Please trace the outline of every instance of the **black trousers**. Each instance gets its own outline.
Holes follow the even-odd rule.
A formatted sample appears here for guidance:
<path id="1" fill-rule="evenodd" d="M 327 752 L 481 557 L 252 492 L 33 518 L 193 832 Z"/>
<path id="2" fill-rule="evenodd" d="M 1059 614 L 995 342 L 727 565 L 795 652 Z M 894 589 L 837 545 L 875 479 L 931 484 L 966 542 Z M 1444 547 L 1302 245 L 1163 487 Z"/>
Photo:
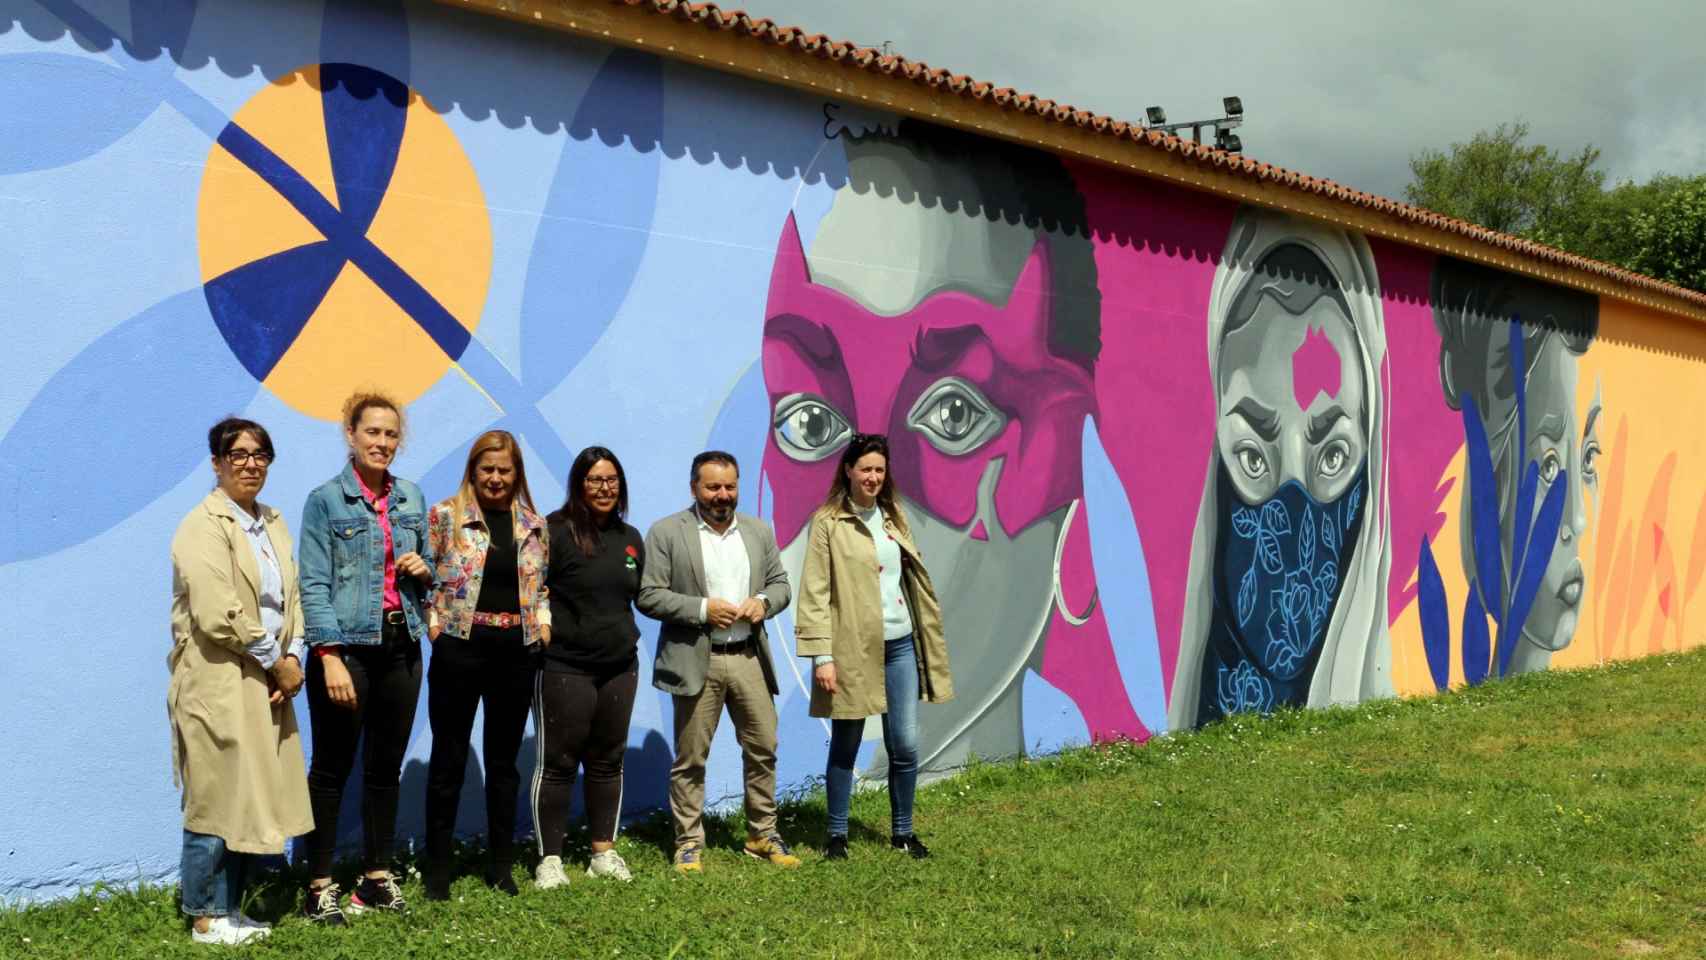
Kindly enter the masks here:
<path id="1" fill-rule="evenodd" d="M 448 864 L 477 707 L 484 705 L 483 762 L 488 836 L 493 866 L 506 869 L 513 859 L 519 776 L 516 761 L 532 703 L 539 657 L 524 646 L 518 628 L 510 637 L 463 639 L 443 633 L 433 644 L 429 670 L 428 711 L 433 735 L 426 796 L 427 857 L 435 866 Z"/>
<path id="2" fill-rule="evenodd" d="M 540 671 L 535 705 L 539 755 L 533 785 L 533 811 L 540 856 L 562 855 L 574 782 L 578 767 L 585 766 L 584 798 L 592 841 L 614 841 L 621 811 L 624 756 L 637 685 L 637 662 L 630 662 L 625 668 L 595 673 L 561 669 Z"/>
<path id="3" fill-rule="evenodd" d="M 422 677 L 421 651 L 404 626 L 386 626 L 381 645 L 344 645 L 341 655 L 355 689 L 357 704 L 353 711 L 332 702 L 326 692 L 324 667 L 320 658 L 311 656 L 306 678 L 311 724 L 312 759 L 307 783 L 315 827 L 306 840 L 312 877 L 330 876 L 337 841 L 339 815 L 345 784 L 354 766 L 358 740 L 362 747 L 363 777 L 363 866 L 367 870 L 389 869 L 393 853 L 401 768 L 415 717 Z"/>

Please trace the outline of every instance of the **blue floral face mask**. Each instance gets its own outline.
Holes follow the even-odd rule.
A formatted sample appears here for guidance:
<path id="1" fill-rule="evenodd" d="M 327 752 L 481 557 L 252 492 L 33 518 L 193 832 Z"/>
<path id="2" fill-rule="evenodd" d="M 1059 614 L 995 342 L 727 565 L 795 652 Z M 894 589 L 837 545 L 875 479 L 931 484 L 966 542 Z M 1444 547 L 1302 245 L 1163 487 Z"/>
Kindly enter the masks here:
<path id="1" fill-rule="evenodd" d="M 1343 571 L 1353 555 L 1360 529 L 1366 471 L 1335 502 L 1319 503 L 1296 481 L 1288 482 L 1263 504 L 1246 505 L 1238 498 L 1223 466 L 1217 480 L 1219 501 L 1224 508 L 1216 542 L 1215 605 L 1204 671 L 1199 723 L 1244 710 L 1266 711 L 1282 705 L 1303 703 L 1340 590 Z"/>

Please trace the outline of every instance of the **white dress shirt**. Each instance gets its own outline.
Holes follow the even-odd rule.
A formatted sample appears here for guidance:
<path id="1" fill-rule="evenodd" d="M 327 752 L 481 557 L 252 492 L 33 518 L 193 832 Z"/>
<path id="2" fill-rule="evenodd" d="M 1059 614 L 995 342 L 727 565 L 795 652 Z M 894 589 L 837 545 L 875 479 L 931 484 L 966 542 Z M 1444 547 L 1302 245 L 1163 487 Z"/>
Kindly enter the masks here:
<path id="1" fill-rule="evenodd" d="M 738 525 L 738 517 L 732 519 L 727 529 L 720 534 L 706 522 L 702 514 L 695 508 L 708 597 L 700 606 L 700 622 L 708 622 L 708 600 L 714 598 L 738 605 L 750 598 L 764 595 L 751 593 L 751 562 Z M 713 629 L 709 635 L 712 643 L 718 645 L 739 642 L 750 636 L 752 624 L 741 618 L 726 628 Z"/>
<path id="2" fill-rule="evenodd" d="M 270 669 L 282 655 L 295 655 L 301 664 L 307 650 L 302 637 L 292 638 L 288 652 L 282 651 L 279 636 L 284 622 L 284 605 L 282 573 L 263 520 L 248 513 L 227 495 L 228 511 L 246 535 L 254 555 L 260 575 L 259 604 L 260 620 L 266 636 L 249 644 L 246 651 L 265 669 Z"/>

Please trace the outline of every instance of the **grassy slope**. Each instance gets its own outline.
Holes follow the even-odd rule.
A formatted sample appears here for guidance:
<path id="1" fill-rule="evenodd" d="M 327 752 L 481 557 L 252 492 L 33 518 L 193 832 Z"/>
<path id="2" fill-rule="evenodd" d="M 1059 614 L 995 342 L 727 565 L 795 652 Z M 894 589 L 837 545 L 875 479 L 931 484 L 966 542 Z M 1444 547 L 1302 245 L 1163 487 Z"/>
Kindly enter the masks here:
<path id="1" fill-rule="evenodd" d="M 920 792 L 919 829 L 938 855 L 916 864 L 887 849 L 885 794 L 857 797 L 852 862 L 832 866 L 816 857 L 823 824 L 821 800 L 788 808 L 785 831 L 806 850 L 803 869 L 786 874 L 735 853 L 738 825 L 719 824 L 705 876 L 686 880 L 669 874 L 661 820 L 625 835 L 621 846 L 637 877 L 630 887 L 588 881 L 576 870 L 569 890 L 500 899 L 471 875 L 458 881 L 452 904 L 418 904 L 408 919 L 369 919 L 337 932 L 288 921 L 247 956 L 447 957 L 822 956 L 883 958 L 1015 956 L 1296 957 L 1493 957 L 1706 956 L 1706 723 L 1701 714 L 1706 652 L 1581 672 L 1538 675 L 1446 697 L 1237 721 L 1148 745 L 1079 750 L 1048 760 L 984 766 Z M 153 889 L 0 912 L 0 957 L 207 956 L 189 944 L 171 889 Z M 294 880 L 278 879 L 259 890 L 263 917 L 294 906 Z"/>

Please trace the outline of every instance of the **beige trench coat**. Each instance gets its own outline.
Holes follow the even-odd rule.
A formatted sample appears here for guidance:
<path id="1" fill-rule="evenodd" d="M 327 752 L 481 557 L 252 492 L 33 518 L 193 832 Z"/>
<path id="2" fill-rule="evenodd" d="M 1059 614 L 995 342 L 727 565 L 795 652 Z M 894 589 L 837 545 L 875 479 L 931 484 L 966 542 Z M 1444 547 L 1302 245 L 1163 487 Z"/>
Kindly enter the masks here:
<path id="1" fill-rule="evenodd" d="M 174 646 L 167 660 L 171 675 L 167 695 L 176 781 L 181 784 L 185 830 L 222 837 L 229 850 L 242 853 L 283 853 L 285 840 L 312 830 L 304 760 L 293 707 L 288 700 L 276 707 L 270 705 L 268 675 L 245 651 L 248 644 L 265 636 L 259 613 L 260 574 L 250 542 L 231 515 L 225 496 L 217 489 L 183 519 L 172 542 L 173 584 L 172 627 Z M 281 642 L 286 644 L 301 631 L 301 612 L 291 538 L 281 515 L 270 506 L 256 505 L 280 563 L 285 602 Z"/>
<path id="2" fill-rule="evenodd" d="M 837 692 L 833 695 L 812 684 L 810 715 L 853 720 L 887 712 L 882 608 L 875 543 L 865 525 L 844 502 L 836 507 L 822 507 L 813 516 L 795 615 L 796 651 L 801 658 L 829 654 L 835 659 Z M 902 587 L 914 627 L 914 649 L 919 661 L 920 699 L 933 703 L 945 702 L 954 696 L 940 608 L 933 586 L 910 534 L 910 527 L 897 504 L 895 515 L 885 517 L 885 529 L 901 547 L 903 568 Z"/>

